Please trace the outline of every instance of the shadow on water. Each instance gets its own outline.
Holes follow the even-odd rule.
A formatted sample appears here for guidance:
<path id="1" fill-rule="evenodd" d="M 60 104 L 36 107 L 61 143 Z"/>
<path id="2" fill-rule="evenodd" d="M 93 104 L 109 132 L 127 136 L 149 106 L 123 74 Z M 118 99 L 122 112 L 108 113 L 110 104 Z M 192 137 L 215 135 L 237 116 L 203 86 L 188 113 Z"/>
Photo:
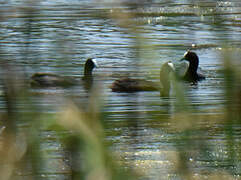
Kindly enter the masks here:
<path id="1" fill-rule="evenodd" d="M 1 2 L 0 13 L 0 57 L 1 61 L 0 104 L 0 172 L 3 179 L 96 179 L 135 179 L 239 179 L 241 174 L 240 165 L 240 114 L 241 110 L 240 63 L 240 37 L 241 3 L 236 1 L 144 1 L 112 1 L 112 3 L 105 1 L 59 1 L 20 2 Z M 177 63 L 187 49 L 193 49 L 200 58 L 200 69 L 206 76 L 206 80 L 194 85 L 173 80 L 170 97 L 160 97 L 160 92 L 116 93 L 111 91 L 109 87 L 119 77 L 132 77 L 159 82 L 160 65 L 169 60 Z M 94 87 L 89 91 L 80 84 L 70 88 L 30 88 L 29 79 L 34 72 L 49 72 L 79 79 L 83 73 L 85 60 L 90 57 L 96 59 L 99 66 L 94 72 Z"/>

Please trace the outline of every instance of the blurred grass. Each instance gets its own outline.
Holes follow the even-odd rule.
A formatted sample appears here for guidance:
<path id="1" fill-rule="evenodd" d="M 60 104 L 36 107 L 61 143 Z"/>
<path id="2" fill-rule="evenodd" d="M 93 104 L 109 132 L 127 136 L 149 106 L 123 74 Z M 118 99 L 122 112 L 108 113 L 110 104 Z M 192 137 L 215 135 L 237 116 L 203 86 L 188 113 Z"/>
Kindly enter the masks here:
<path id="1" fill-rule="evenodd" d="M 140 178 L 142 174 L 131 170 L 119 163 L 120 160 L 111 153 L 105 141 L 104 122 L 102 122 L 102 92 L 91 92 L 88 106 L 85 111 L 76 104 L 70 100 L 62 107 L 60 112 L 52 114 L 47 113 L 45 114 L 35 106 L 23 107 L 25 111 L 18 112 L 17 105 L 21 101 L 30 101 L 30 91 L 29 93 L 27 82 L 19 82 L 17 77 L 21 77 L 25 74 L 16 69 L 14 65 L 10 64 L 0 55 L 2 69 L 5 75 L 2 79 L 4 100 L 6 112 L 1 114 L 1 121 L 0 168 L 1 180 L 14 179 L 18 176 L 23 179 L 45 179 L 49 174 L 44 171 L 48 159 L 41 146 L 43 140 L 41 136 L 42 130 L 54 131 L 62 144 L 64 153 L 61 154 L 61 159 L 68 160 L 68 169 L 65 176 L 69 179 L 86 179 L 90 180 L 95 179 L 103 180 L 114 179 L 135 179 Z M 224 93 L 226 101 L 223 113 L 212 115 L 196 115 L 184 93 L 185 90 L 182 83 L 174 80 L 173 85 L 176 100 L 173 114 L 169 117 L 158 117 L 160 121 L 166 121 L 172 124 L 171 130 L 176 134 L 176 143 L 177 151 L 169 158 L 173 165 L 173 171 L 182 179 L 204 179 L 194 174 L 190 159 L 197 154 L 205 154 L 209 146 L 202 138 L 203 135 L 200 130 L 207 130 L 213 133 L 222 129 L 213 129 L 212 124 L 222 123 L 227 137 L 228 151 L 227 160 L 238 167 L 241 153 L 240 142 L 236 141 L 234 137 L 234 127 L 241 124 L 241 68 L 240 61 L 241 53 L 240 49 L 230 49 L 222 51 L 223 65 L 223 74 L 225 82 L 225 86 Z M 109 17 L 116 21 L 120 27 L 125 28 L 136 37 L 136 46 L 132 48 L 138 49 L 140 53 L 135 56 L 145 59 L 145 53 L 141 53 L 153 47 L 146 45 L 145 33 L 131 20 L 141 15 L 137 13 L 122 12 L 117 9 L 110 12 Z M 236 179 L 232 176 L 241 172 L 229 172 L 221 169 L 220 171 L 207 173 L 207 179 Z M 27 34 L 26 39 L 30 38 L 32 29 L 31 23 L 34 19 L 34 15 L 33 11 L 29 11 L 30 15 L 28 21 Z M 26 127 L 18 127 L 18 121 L 26 121 Z M 25 55 L 27 58 L 28 48 L 32 44 L 27 42 Z M 176 16 L 179 14 L 169 13 L 168 16 Z M 202 122 L 208 122 L 204 128 Z M 183 14 L 188 16 L 194 14 Z M 199 140 L 195 142 L 195 138 Z"/>

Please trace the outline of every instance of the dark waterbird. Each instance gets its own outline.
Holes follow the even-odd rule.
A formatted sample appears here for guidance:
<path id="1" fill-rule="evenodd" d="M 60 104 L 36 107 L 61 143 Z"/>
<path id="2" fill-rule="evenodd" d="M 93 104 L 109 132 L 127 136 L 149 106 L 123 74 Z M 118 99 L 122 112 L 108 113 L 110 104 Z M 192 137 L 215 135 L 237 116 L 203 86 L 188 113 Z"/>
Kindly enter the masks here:
<path id="1" fill-rule="evenodd" d="M 149 81 L 141 79 L 124 78 L 118 79 L 120 80 L 115 80 L 111 86 L 112 91 L 115 92 L 129 92 L 127 93 L 142 91 L 160 91 L 161 95 L 163 96 L 167 96 L 169 95 L 170 87 L 170 82 L 169 73 L 174 71 L 173 63 L 167 62 L 163 64 L 160 71 L 160 83 Z"/>
<path id="2" fill-rule="evenodd" d="M 65 87 L 65 88 L 78 84 L 78 82 L 75 78 L 69 77 L 67 77 L 51 73 L 38 72 L 38 73 L 33 74 L 31 78 L 31 86 L 34 87 Z M 84 68 L 84 75 L 82 78 L 83 81 L 85 86 L 90 85 L 92 85 L 91 84 L 93 80 L 92 74 L 92 70 L 96 67 L 97 67 L 97 64 L 95 60 L 90 58 L 86 60 Z"/>
<path id="3" fill-rule="evenodd" d="M 189 62 L 189 65 L 187 70 L 183 78 L 185 80 L 191 82 L 196 82 L 202 80 L 206 79 L 205 78 L 205 76 L 197 72 L 199 64 L 199 58 L 196 53 L 188 50 L 184 55 L 184 56 L 181 60 L 181 61 L 185 60 Z"/>

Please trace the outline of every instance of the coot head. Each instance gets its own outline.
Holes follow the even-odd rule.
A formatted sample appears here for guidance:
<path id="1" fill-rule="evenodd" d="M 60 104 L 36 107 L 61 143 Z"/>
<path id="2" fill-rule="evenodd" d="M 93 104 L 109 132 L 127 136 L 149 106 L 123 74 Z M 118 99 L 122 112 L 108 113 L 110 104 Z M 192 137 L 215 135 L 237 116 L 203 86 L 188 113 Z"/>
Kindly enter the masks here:
<path id="1" fill-rule="evenodd" d="M 197 71 L 199 64 L 199 59 L 196 53 L 188 50 L 189 51 L 185 52 L 183 58 L 182 57 L 181 61 L 184 60 L 185 60 L 189 62 L 188 72 L 186 73 L 190 73 L 195 74 L 197 73 Z"/>
<path id="2" fill-rule="evenodd" d="M 184 56 L 181 60 L 181 61 L 184 60 L 185 60 L 191 63 L 192 62 L 198 62 L 199 59 L 196 53 L 189 50 L 185 52 Z"/>
<path id="3" fill-rule="evenodd" d="M 98 67 L 98 65 L 95 59 L 91 58 L 88 58 L 86 61 L 85 66 L 90 67 L 88 68 L 92 69 L 96 67 Z"/>
<path id="4" fill-rule="evenodd" d="M 98 67 L 96 60 L 91 58 L 88 58 L 86 61 L 85 65 L 84 76 L 91 76 L 92 74 L 92 70 L 96 67 Z"/>
<path id="5" fill-rule="evenodd" d="M 184 54 L 184 57 L 180 60 L 185 60 L 189 62 L 189 65 L 187 71 L 184 76 L 183 79 L 191 82 L 196 82 L 202 80 L 206 79 L 205 78 L 205 76 L 199 73 L 197 73 L 198 68 L 199 64 L 199 59 L 196 53 L 189 50 Z"/>

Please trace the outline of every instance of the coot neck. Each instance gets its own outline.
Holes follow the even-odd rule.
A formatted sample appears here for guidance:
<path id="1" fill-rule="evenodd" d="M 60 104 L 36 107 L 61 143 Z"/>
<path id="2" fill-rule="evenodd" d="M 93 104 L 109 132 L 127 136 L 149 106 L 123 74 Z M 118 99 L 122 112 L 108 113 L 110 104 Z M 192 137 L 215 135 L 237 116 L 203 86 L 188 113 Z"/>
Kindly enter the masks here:
<path id="1" fill-rule="evenodd" d="M 191 61 L 189 61 L 189 65 L 187 73 L 188 72 L 190 74 L 197 74 L 198 67 L 199 63 L 199 60 L 197 56 L 196 58 Z"/>
<path id="2" fill-rule="evenodd" d="M 92 77 L 92 69 L 94 69 L 88 66 L 85 66 L 84 73 L 84 77 Z"/>

